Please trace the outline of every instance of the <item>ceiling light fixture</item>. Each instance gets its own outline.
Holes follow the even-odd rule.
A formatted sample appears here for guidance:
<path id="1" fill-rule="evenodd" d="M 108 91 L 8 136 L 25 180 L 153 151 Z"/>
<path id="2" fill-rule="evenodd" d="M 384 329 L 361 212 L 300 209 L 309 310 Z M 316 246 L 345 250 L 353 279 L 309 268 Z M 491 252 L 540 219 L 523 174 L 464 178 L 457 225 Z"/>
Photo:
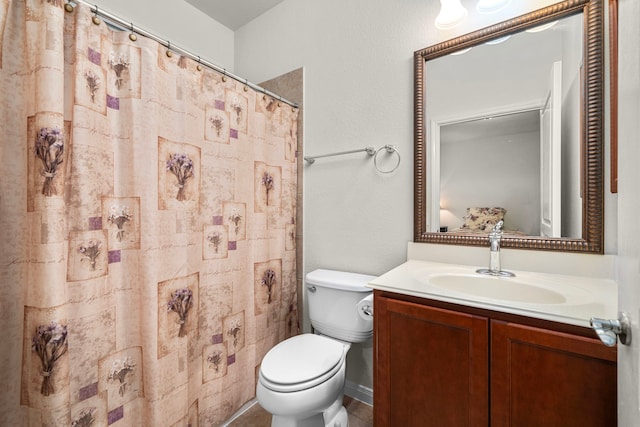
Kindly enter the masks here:
<path id="1" fill-rule="evenodd" d="M 436 28 L 443 30 L 454 28 L 456 26 L 467 16 L 467 10 L 461 4 L 460 0 L 440 0 L 441 6 L 440 12 L 435 21 Z"/>
<path id="2" fill-rule="evenodd" d="M 501 10 L 506 7 L 510 4 L 511 0 L 479 0 L 477 4 L 476 9 L 479 13 L 485 14 L 494 13 Z"/>

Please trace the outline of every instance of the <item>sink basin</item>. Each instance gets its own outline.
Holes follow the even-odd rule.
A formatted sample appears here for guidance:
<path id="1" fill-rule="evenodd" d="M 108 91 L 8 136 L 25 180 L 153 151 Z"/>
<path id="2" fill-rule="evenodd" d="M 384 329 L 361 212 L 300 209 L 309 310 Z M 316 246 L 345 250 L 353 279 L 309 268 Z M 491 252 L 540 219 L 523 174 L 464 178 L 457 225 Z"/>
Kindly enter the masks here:
<path id="1" fill-rule="evenodd" d="M 515 278 L 506 278 L 476 275 L 472 274 L 434 274 L 429 276 L 428 283 L 433 286 L 441 289 L 465 294 L 483 298 L 532 304 L 562 304 L 567 301 L 565 296 L 553 290 L 526 283 Z"/>

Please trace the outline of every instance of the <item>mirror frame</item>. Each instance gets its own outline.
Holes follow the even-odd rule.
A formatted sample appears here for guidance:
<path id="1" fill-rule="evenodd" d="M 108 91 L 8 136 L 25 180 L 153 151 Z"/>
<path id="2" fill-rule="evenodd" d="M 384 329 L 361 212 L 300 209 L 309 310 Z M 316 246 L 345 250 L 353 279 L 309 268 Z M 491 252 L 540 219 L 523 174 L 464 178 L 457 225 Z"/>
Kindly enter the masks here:
<path id="1" fill-rule="evenodd" d="M 488 246 L 488 236 L 473 236 L 450 233 L 430 232 L 426 230 L 426 202 L 427 150 L 425 110 L 426 89 L 425 84 L 425 62 L 430 60 L 516 32 L 567 16 L 583 13 L 583 34 L 584 56 L 581 74 L 582 85 L 581 94 L 581 144 L 582 238 L 552 238 L 532 236 L 518 237 L 503 237 L 501 246 L 512 248 L 597 253 L 604 253 L 604 172 L 603 167 L 604 135 L 603 131 L 604 115 L 604 15 L 603 0 L 567 0 L 414 52 L 414 242 L 450 244 L 473 246 Z"/>

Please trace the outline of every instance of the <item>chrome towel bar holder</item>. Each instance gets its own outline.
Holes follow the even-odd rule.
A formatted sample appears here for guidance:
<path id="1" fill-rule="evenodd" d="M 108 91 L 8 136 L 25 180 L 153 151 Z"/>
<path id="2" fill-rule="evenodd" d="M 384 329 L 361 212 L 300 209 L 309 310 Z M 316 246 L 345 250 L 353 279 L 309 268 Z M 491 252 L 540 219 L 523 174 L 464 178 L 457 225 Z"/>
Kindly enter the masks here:
<path id="1" fill-rule="evenodd" d="M 304 160 L 311 164 L 315 163 L 316 159 L 334 156 L 365 152 L 374 158 L 374 165 L 377 170 L 382 173 L 392 173 L 400 166 L 401 158 L 399 151 L 392 145 L 388 144 L 376 149 L 372 147 L 367 147 L 360 149 L 345 151 L 313 156 L 305 156 Z M 393 168 L 389 169 L 381 169 L 378 164 L 378 155 L 383 151 L 389 154 L 396 154 L 397 160 Z"/>

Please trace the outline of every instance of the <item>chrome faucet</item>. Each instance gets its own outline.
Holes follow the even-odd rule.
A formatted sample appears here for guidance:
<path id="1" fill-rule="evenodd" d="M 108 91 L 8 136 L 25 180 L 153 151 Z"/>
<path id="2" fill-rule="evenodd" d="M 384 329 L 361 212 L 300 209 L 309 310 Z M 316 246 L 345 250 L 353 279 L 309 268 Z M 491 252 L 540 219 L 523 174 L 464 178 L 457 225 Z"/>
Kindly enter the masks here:
<path id="1" fill-rule="evenodd" d="M 514 277 L 515 274 L 501 269 L 500 260 L 500 245 L 503 232 L 502 230 L 503 222 L 501 219 L 493 228 L 489 234 L 490 252 L 490 262 L 489 269 L 480 269 L 476 270 L 477 273 L 506 277 Z"/>

